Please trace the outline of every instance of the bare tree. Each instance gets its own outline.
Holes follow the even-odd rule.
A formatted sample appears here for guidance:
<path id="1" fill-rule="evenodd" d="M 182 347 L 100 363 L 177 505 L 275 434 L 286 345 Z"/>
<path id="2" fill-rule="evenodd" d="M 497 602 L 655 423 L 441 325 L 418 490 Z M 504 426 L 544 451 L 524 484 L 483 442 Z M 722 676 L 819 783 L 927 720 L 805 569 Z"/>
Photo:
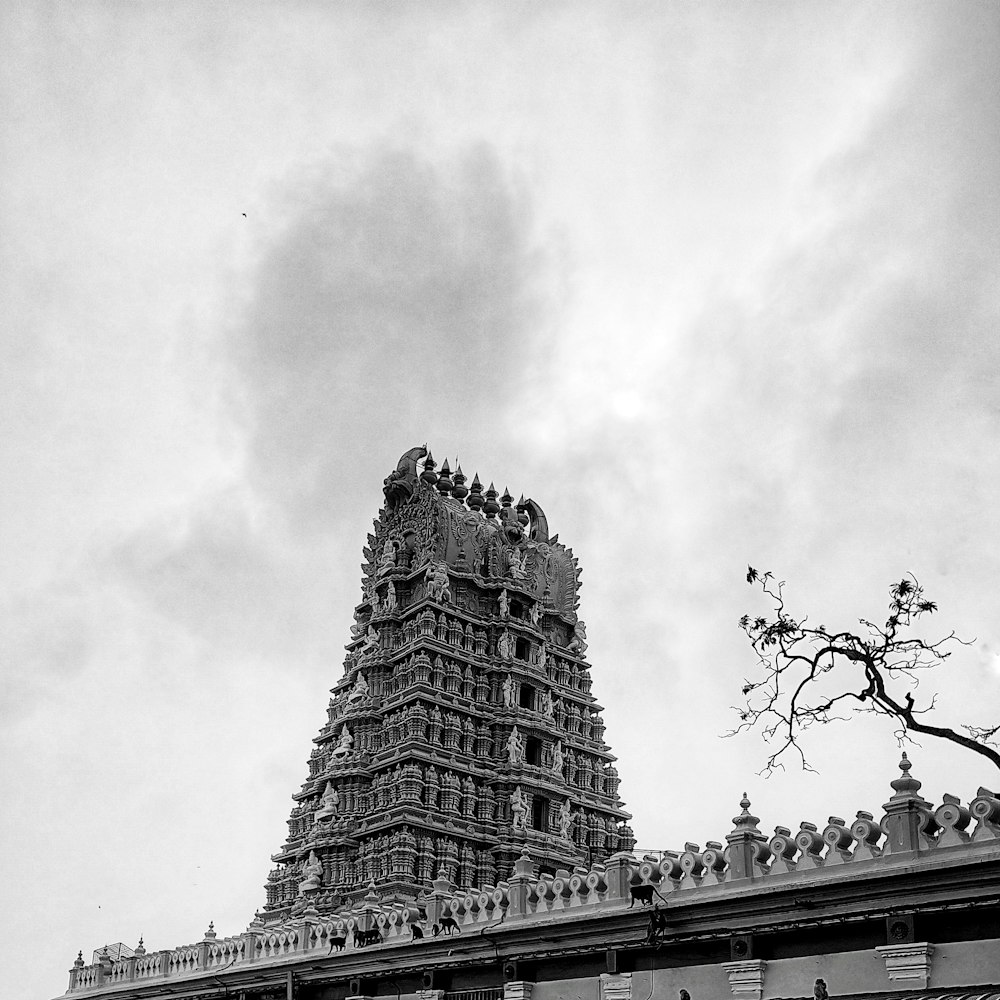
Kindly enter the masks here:
<path id="1" fill-rule="evenodd" d="M 788 752 L 796 753 L 803 767 L 812 771 L 799 743 L 800 733 L 811 726 L 849 718 L 853 712 L 868 712 L 889 717 L 897 724 L 896 736 L 902 743 L 914 733 L 944 739 L 986 757 L 1000 769 L 1000 752 L 996 747 L 1000 724 L 991 727 L 959 726 L 962 731 L 924 721 L 935 706 L 936 694 L 917 703 L 914 693 L 921 673 L 941 665 L 950 655 L 949 643 L 965 644 L 952 633 L 931 643 L 906 631 L 920 618 L 938 610 L 912 575 L 890 586 L 889 615 L 883 627 L 861 618 L 859 634 L 848 631 L 834 632 L 821 625 L 814 627 L 790 614 L 785 605 L 784 584 L 768 572 L 761 574 L 749 566 L 746 582 L 759 587 L 774 605 L 770 616 L 743 616 L 739 623 L 757 654 L 762 677 L 744 682 L 745 706 L 736 709 L 742 721 L 728 736 L 759 727 L 772 749 L 763 772 L 783 767 L 782 757 Z"/>

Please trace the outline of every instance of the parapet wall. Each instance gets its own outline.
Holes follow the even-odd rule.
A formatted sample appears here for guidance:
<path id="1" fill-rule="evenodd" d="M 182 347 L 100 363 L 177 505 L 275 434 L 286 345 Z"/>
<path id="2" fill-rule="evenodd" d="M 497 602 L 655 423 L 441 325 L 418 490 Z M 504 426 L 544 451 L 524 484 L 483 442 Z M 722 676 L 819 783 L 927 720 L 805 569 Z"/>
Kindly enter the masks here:
<path id="1" fill-rule="evenodd" d="M 268 925 L 258 916 L 241 935 L 219 938 L 211 925 L 199 943 L 148 953 L 141 942 L 132 956 L 115 960 L 104 951 L 93 965 L 85 965 L 81 953 L 70 972 L 68 993 L 114 992 L 116 986 L 196 977 L 256 963 L 280 964 L 372 948 L 410 945 L 428 937 L 546 917 L 597 914 L 638 905 L 666 907 L 708 899 L 731 887 L 750 893 L 773 886 L 809 881 L 812 893 L 865 873 L 890 876 L 893 870 L 968 863 L 1000 852 L 1000 797 L 982 787 L 967 806 L 950 794 L 935 808 L 919 796 L 920 782 L 909 775 L 910 764 L 904 753 L 900 776 L 891 783 L 894 792 L 877 824 L 871 812 L 859 811 L 853 823 L 832 816 L 824 829 L 802 822 L 797 833 L 779 825 L 770 839 L 760 831 L 745 796 L 725 843 L 709 842 L 704 849 L 689 842 L 682 851 L 665 851 L 638 857 L 621 852 L 602 864 L 538 876 L 529 856 L 522 854 L 508 880 L 477 889 L 458 890 L 443 875 L 433 881 L 419 904 L 382 904 L 373 887 L 364 899 L 349 910 L 321 915 L 304 895 L 295 916 L 279 924 Z"/>

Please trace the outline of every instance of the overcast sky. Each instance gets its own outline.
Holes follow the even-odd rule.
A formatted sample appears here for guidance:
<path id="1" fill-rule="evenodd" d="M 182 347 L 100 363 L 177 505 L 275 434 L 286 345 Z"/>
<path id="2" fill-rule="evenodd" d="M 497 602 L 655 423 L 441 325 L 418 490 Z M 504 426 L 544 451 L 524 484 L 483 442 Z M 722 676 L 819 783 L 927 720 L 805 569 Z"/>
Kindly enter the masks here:
<path id="1" fill-rule="evenodd" d="M 940 676 L 940 721 L 988 723 L 1000 711 L 998 217 L 1000 8 L 968 3 L 767 3 L 4 4 L 0 17 L 1 534 L 3 976 L 34 998 L 61 994 L 72 959 L 111 940 L 163 949 L 198 940 L 211 919 L 221 934 L 240 933 L 257 907 L 349 636 L 365 536 L 380 505 L 382 480 L 404 450 L 421 443 L 513 493 L 533 496 L 580 559 L 594 681 L 640 847 L 670 848 L 724 838 L 746 790 L 764 830 L 881 809 L 900 753 L 889 724 L 864 719 L 814 734 L 805 746 L 818 773 L 757 777 L 766 755 L 758 735 L 721 740 L 753 660 L 736 619 L 761 607 L 743 580 L 748 562 L 784 577 L 793 609 L 835 627 L 885 615 L 888 583 L 913 571 L 940 606 L 935 625 L 969 639 Z M 928 799 L 1000 785 L 994 767 L 928 742 L 909 751 Z"/>

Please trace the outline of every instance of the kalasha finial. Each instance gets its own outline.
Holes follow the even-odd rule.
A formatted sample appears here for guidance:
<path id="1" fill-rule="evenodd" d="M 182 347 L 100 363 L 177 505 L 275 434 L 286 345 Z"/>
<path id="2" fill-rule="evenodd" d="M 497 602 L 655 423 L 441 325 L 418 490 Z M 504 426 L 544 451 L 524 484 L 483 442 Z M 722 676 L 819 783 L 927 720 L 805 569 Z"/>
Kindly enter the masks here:
<path id="1" fill-rule="evenodd" d="M 438 478 L 437 474 L 433 471 L 436 466 L 435 462 L 430 451 L 428 451 L 423 464 L 424 467 L 420 477 L 423 482 L 432 487 L 436 483 Z"/>
<path id="2" fill-rule="evenodd" d="M 471 491 L 466 502 L 469 507 L 474 510 L 480 510 L 484 504 L 484 499 L 482 493 L 482 487 L 477 473 L 476 472 L 471 485 Z"/>
<path id="3" fill-rule="evenodd" d="M 134 953 L 135 955 L 140 956 L 145 955 L 144 940 L 141 934 L 140 935 L 139 941 Z"/>
<path id="4" fill-rule="evenodd" d="M 903 751 L 899 766 L 901 773 L 899 777 L 889 783 L 898 795 L 916 794 L 922 786 L 921 782 L 909 774 L 913 764 L 909 761 L 907 752 Z"/>
<path id="5" fill-rule="evenodd" d="M 446 496 L 451 492 L 453 485 L 449 464 L 446 458 L 441 467 L 441 471 L 436 486 L 439 492 Z"/>
<path id="6" fill-rule="evenodd" d="M 487 518 L 493 518 L 501 509 L 497 501 L 497 491 L 492 481 L 485 494 L 485 502 L 483 510 Z"/>
<path id="7" fill-rule="evenodd" d="M 469 494 L 469 490 L 465 486 L 466 478 L 459 463 L 453 476 L 452 497 L 460 501 L 464 499 Z"/>
<path id="8" fill-rule="evenodd" d="M 78 955 L 74 963 L 74 967 L 83 967 L 85 963 L 82 957 L 82 950 L 78 950 Z"/>
<path id="9" fill-rule="evenodd" d="M 503 494 L 500 499 L 501 504 L 503 508 L 508 508 L 512 506 L 513 499 L 506 486 Z"/>
<path id="10" fill-rule="evenodd" d="M 214 929 L 214 921 L 210 921 L 209 926 L 205 933 L 204 937 L 207 939 L 213 939 L 216 937 L 216 933 Z"/>
<path id="11" fill-rule="evenodd" d="M 733 818 L 734 828 L 738 830 L 746 828 L 755 828 L 760 819 L 754 816 L 748 811 L 751 803 L 745 791 L 740 801 L 741 813 L 737 816 Z"/>

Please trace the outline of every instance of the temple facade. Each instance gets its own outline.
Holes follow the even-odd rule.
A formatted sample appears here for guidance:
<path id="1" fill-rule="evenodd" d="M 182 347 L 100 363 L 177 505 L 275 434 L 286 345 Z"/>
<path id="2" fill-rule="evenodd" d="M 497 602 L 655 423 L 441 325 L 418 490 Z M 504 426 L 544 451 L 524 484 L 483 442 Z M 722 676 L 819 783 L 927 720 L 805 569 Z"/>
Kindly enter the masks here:
<path id="1" fill-rule="evenodd" d="M 241 933 L 219 935 L 211 924 L 193 943 L 159 949 L 107 944 L 70 968 L 68 997 L 97 1000 L 648 1000 L 1000 1000 L 1000 796 L 988 789 L 929 803 L 904 753 L 879 811 L 763 830 L 744 795 L 729 830 L 717 840 L 636 854 L 586 660 L 586 631 L 578 616 L 579 567 L 535 503 L 485 489 L 417 447 L 406 454 L 384 484 L 385 502 L 364 552 L 363 591 L 346 657 L 289 820 L 289 836 L 267 881 L 265 906 Z"/>
<path id="2" fill-rule="evenodd" d="M 266 888 L 265 920 L 278 921 L 311 905 L 327 913 L 374 890 L 387 899 L 414 901 L 439 874 L 461 888 L 494 884 L 526 849 L 544 874 L 595 863 L 634 846 L 612 753 L 605 741 L 601 709 L 592 692 L 584 623 L 578 617 L 580 570 L 571 550 L 551 535 L 540 505 L 482 488 L 477 474 L 468 488 L 461 468 L 438 467 L 425 448 L 413 448 L 384 483 L 385 502 L 364 551 L 362 590 L 341 679 L 332 690 L 325 724 L 314 741 L 307 780 L 294 796 L 287 841 L 278 852 Z"/>

